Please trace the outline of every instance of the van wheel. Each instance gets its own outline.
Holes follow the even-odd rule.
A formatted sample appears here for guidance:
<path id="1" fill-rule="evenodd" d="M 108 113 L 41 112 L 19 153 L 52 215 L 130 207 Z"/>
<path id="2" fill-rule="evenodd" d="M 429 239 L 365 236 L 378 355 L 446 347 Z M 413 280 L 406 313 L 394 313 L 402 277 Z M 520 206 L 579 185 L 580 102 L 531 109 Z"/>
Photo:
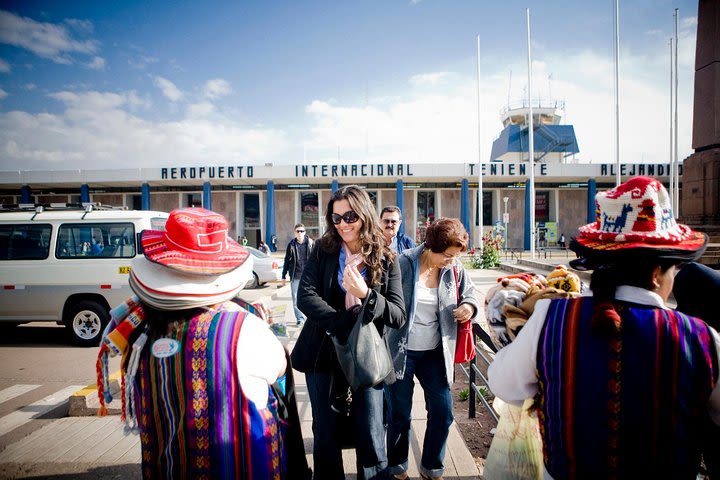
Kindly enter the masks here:
<path id="1" fill-rule="evenodd" d="M 110 318 L 109 312 L 99 303 L 95 301 L 88 300 L 77 303 L 69 311 L 65 324 L 69 331 L 75 344 L 82 346 L 94 346 L 98 344 L 101 337 L 102 333 Z"/>

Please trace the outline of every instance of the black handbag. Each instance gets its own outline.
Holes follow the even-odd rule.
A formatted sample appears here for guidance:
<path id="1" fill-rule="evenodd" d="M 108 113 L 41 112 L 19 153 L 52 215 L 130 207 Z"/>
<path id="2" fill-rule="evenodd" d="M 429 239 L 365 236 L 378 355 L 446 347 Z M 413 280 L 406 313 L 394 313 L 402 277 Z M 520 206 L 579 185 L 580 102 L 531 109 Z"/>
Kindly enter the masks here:
<path id="1" fill-rule="evenodd" d="M 336 336 L 331 336 L 335 348 L 337 359 L 346 378 L 353 390 L 375 386 L 381 382 L 392 383 L 396 380 L 392 360 L 386 344 L 373 322 L 363 323 L 363 310 L 361 309 L 354 325 L 348 337 L 347 342 L 343 344 Z"/>

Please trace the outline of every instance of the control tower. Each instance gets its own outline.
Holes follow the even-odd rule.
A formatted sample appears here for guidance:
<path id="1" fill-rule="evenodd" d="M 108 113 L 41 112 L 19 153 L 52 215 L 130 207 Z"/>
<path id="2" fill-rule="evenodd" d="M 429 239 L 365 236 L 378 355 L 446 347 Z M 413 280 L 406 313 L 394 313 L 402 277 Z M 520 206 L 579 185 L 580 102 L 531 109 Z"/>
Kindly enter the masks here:
<path id="1" fill-rule="evenodd" d="M 532 104 L 533 116 L 534 144 L 534 152 L 535 162 L 555 163 L 568 163 L 574 161 L 574 157 L 579 151 L 573 125 L 560 125 L 564 110 L 564 102 L 556 101 L 534 100 Z M 530 109 L 526 101 L 504 107 L 500 113 L 503 129 L 492 145 L 491 161 L 512 162 L 527 162 L 529 149 L 528 120 Z"/>

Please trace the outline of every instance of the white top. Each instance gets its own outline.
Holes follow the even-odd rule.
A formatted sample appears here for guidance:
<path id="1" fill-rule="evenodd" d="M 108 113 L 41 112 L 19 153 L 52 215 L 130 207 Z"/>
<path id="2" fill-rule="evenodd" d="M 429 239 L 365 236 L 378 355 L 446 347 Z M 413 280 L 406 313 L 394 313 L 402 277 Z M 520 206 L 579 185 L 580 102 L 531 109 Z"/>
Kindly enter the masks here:
<path id="1" fill-rule="evenodd" d="M 536 375 L 536 362 L 538 342 L 550 303 L 550 299 L 544 299 L 537 302 L 533 313 L 514 341 L 497 353 L 494 360 L 489 366 L 488 375 L 489 385 L 492 392 L 506 402 L 521 407 L 525 399 L 533 397 L 538 391 L 538 379 Z M 627 286 L 619 286 L 614 297 L 618 300 L 660 308 L 667 309 L 661 297 L 653 292 L 642 288 Z M 712 392 L 708 404 L 708 410 L 714 423 L 720 425 L 720 377 L 715 388 Z M 712 327 L 708 327 L 715 342 L 716 353 L 720 363 L 720 335 Z M 544 479 L 552 479 L 548 472 L 544 470 Z"/>
<path id="2" fill-rule="evenodd" d="M 240 385 L 245 396 L 252 400 L 258 408 L 265 408 L 268 400 L 268 386 L 276 381 L 285 369 L 286 362 L 284 348 L 278 339 L 269 328 L 268 324 L 254 314 L 247 313 L 239 335 L 237 347 L 237 368 Z M 229 301 L 225 309 L 232 311 L 238 311 L 242 308 Z"/>
<path id="3" fill-rule="evenodd" d="M 422 285 L 418 282 L 416 284 L 415 313 L 408 337 L 408 350 L 419 351 L 425 351 L 434 349 L 440 343 L 441 339 L 439 322 L 438 317 L 438 288 L 429 288 Z"/>

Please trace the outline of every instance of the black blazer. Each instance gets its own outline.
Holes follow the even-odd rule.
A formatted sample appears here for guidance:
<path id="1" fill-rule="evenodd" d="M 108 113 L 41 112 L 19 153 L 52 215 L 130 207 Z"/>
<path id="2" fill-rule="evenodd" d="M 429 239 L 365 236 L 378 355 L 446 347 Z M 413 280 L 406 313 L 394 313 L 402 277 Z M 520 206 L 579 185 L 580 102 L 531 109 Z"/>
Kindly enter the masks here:
<path id="1" fill-rule="evenodd" d="M 292 352 L 293 367 L 302 372 L 331 372 L 337 363 L 329 334 L 347 334 L 356 320 L 354 314 L 345 310 L 345 295 L 338 283 L 339 253 L 329 253 L 323 249 L 323 242 L 319 240 L 315 244 L 302 275 L 298 289 L 297 306 L 308 317 Z M 394 328 L 399 328 L 405 323 L 406 317 L 399 266 L 397 261 L 389 262 L 383 260 L 384 269 L 379 285 L 371 287 L 367 297 L 363 301 L 365 322 L 373 321 L 382 335 L 385 325 Z"/>

